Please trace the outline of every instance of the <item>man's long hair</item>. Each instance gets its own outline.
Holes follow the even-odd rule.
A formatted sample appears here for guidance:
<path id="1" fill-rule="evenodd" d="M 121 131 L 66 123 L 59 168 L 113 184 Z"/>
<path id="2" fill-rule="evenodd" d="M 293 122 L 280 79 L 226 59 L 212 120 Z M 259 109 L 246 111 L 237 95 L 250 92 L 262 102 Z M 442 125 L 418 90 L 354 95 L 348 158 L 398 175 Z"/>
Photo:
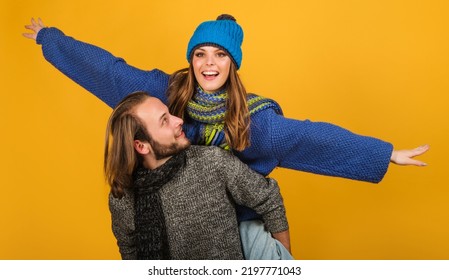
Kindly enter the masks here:
<path id="1" fill-rule="evenodd" d="M 123 196 L 124 188 L 132 187 L 132 174 L 142 160 L 141 156 L 137 152 L 134 148 L 134 140 L 137 140 L 150 142 L 150 137 L 141 121 L 133 112 L 135 107 L 143 102 L 150 97 L 147 92 L 135 92 L 126 97 L 116 106 L 111 115 L 108 122 L 106 131 L 104 157 L 104 171 L 107 182 L 111 187 L 111 191 L 114 197 L 120 198 Z"/>
<path id="2" fill-rule="evenodd" d="M 224 124 L 226 141 L 231 148 L 238 151 L 241 151 L 250 146 L 250 121 L 249 110 L 247 104 L 247 93 L 241 81 L 234 63 L 231 63 L 229 76 L 225 86 L 228 94 L 226 106 L 226 111 Z M 189 67 L 177 71 L 171 75 L 169 84 L 168 93 L 169 108 L 171 113 L 176 116 L 185 119 L 185 114 L 188 102 L 192 99 L 195 91 L 196 83 L 192 63 Z"/>

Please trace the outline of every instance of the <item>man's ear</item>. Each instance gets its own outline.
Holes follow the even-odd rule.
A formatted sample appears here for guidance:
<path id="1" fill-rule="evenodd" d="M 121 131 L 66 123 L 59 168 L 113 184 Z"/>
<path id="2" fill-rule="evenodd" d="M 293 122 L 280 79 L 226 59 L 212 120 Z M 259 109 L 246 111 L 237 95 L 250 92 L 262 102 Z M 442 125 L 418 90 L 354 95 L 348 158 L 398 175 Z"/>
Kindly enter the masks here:
<path id="1" fill-rule="evenodd" d="M 151 149 L 150 144 L 147 142 L 143 142 L 139 140 L 134 140 L 134 147 L 136 151 L 140 154 L 145 155 L 149 153 L 150 153 Z"/>

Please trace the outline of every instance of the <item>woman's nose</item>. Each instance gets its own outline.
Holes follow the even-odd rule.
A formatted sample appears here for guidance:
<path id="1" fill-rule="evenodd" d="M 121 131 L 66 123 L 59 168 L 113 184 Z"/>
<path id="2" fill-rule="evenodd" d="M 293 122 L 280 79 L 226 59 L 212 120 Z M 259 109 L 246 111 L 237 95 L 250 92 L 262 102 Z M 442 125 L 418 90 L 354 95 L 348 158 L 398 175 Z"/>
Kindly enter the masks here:
<path id="1" fill-rule="evenodd" d="M 208 55 L 206 58 L 206 64 L 209 65 L 213 65 L 215 64 L 214 59 L 215 58 L 211 55 Z"/>

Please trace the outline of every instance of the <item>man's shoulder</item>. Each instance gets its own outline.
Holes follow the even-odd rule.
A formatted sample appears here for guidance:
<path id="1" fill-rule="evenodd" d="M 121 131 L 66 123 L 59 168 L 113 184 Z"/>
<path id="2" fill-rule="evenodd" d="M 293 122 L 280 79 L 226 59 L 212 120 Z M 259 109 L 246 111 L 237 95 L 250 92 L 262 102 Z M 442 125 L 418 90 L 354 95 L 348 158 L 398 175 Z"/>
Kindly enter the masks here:
<path id="1" fill-rule="evenodd" d="M 230 152 L 216 146 L 207 146 L 195 145 L 191 145 L 187 151 L 188 154 L 194 156 L 205 156 L 209 155 L 210 156 L 217 155 L 230 154 Z"/>
<path id="2" fill-rule="evenodd" d="M 191 145 L 187 151 L 188 156 L 191 157 L 221 157 L 226 156 L 231 154 L 230 152 L 216 146 L 209 146 Z"/>
<path id="3" fill-rule="evenodd" d="M 231 168 L 235 168 L 237 166 L 236 163 L 237 158 L 230 152 L 221 148 L 214 146 L 199 146 L 193 145 L 187 149 L 187 168 L 191 171 L 199 170 L 203 171 L 207 170 L 207 174 L 211 175 L 216 171 L 220 173 Z"/>

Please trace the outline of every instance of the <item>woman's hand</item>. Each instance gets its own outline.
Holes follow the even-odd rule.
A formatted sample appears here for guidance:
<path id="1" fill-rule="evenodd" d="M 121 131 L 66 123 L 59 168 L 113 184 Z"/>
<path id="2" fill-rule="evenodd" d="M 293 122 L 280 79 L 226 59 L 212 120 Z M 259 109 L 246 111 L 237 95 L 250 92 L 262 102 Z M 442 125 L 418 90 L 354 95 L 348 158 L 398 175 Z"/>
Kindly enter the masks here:
<path id="1" fill-rule="evenodd" d="M 35 21 L 33 17 L 31 20 L 31 24 L 29 25 L 25 25 L 25 28 L 31 30 L 35 32 L 31 33 L 23 33 L 22 35 L 27 38 L 31 39 L 36 40 L 38 33 L 41 29 L 45 27 L 45 26 L 40 18 L 39 17 L 37 21 Z"/>
<path id="2" fill-rule="evenodd" d="M 422 166 L 426 166 L 427 164 L 421 161 L 413 159 L 415 157 L 423 154 L 430 148 L 429 145 L 424 145 L 417 148 L 410 150 L 403 150 L 393 151 L 391 157 L 390 161 L 396 164 L 401 165 L 409 165 Z"/>
<path id="3" fill-rule="evenodd" d="M 278 240 L 290 253 L 291 255 L 290 240 L 289 230 L 287 230 L 282 232 L 276 233 L 272 233 L 273 238 Z"/>

